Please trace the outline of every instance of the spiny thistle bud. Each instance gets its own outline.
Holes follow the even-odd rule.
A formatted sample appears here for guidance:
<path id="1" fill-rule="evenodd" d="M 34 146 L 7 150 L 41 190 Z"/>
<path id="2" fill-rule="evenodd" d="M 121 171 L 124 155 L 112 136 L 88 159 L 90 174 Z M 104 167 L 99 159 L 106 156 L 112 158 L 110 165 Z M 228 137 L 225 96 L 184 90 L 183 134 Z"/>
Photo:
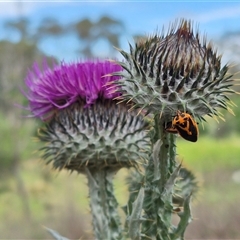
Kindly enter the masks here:
<path id="1" fill-rule="evenodd" d="M 146 109 L 148 112 L 164 114 L 166 116 L 171 116 L 178 111 L 189 112 L 200 119 L 206 114 L 213 116 L 219 116 L 218 108 L 223 108 L 231 111 L 231 103 L 227 95 L 234 92 L 231 88 L 233 84 L 231 77 L 227 74 L 228 66 L 221 67 L 221 58 L 213 49 L 210 43 L 208 45 L 205 40 L 201 40 L 198 33 L 194 33 L 191 22 L 183 20 L 177 24 L 173 25 L 165 36 L 164 34 L 151 36 L 135 44 L 135 48 L 130 45 L 130 54 L 120 49 L 120 52 L 126 60 L 118 63 L 126 70 L 113 75 L 122 77 L 117 83 L 122 93 L 118 98 L 124 101 L 133 102 L 137 108 Z"/>
<path id="2" fill-rule="evenodd" d="M 46 64 L 42 73 L 37 65 L 34 66 L 33 71 L 30 71 L 26 79 L 26 83 L 29 91 L 26 95 L 29 101 L 29 107 L 33 115 L 47 121 L 46 126 L 40 129 L 39 134 L 39 140 L 46 142 L 46 146 L 41 149 L 44 151 L 43 158 L 53 163 L 53 167 L 60 170 L 64 168 L 73 171 L 83 172 L 86 167 L 90 169 L 96 170 L 105 168 L 116 169 L 123 167 L 132 167 L 147 157 L 147 153 L 149 149 L 149 138 L 145 131 L 148 124 L 140 115 L 136 117 L 136 113 L 128 111 L 128 106 L 122 103 L 120 104 L 112 98 L 118 97 L 119 93 L 110 93 L 105 86 L 109 81 L 117 82 L 120 77 L 113 77 L 105 76 L 115 71 L 121 71 L 121 67 L 108 61 L 98 61 L 81 62 L 70 64 L 62 64 L 51 69 Z"/>

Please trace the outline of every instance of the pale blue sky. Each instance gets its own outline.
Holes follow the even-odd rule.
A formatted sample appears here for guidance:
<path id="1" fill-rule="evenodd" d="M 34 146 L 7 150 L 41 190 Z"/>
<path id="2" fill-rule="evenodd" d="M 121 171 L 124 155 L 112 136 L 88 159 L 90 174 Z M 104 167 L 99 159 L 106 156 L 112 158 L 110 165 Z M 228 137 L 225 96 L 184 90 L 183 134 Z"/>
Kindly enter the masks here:
<path id="1" fill-rule="evenodd" d="M 10 38 L 17 41 L 18 36 L 11 34 L 3 28 L 4 21 L 16 19 L 20 16 L 28 17 L 31 22 L 32 31 L 44 17 L 49 17 L 56 18 L 60 23 L 65 24 L 86 18 L 93 20 L 99 19 L 103 14 L 123 22 L 126 28 L 125 35 L 121 38 L 122 48 L 128 51 L 128 41 L 132 40 L 131 36 L 135 34 L 149 34 L 154 33 L 157 29 L 161 30 L 163 26 L 168 29 L 169 23 L 174 22 L 176 18 L 184 18 L 193 20 L 197 24 L 201 34 L 207 34 L 207 39 L 212 40 L 219 39 L 224 32 L 240 31 L 240 1 L 150 1 L 70 1 L 4 1 L 0 0 L 0 39 Z M 57 57 L 60 59 L 75 60 L 78 56 L 75 51 L 79 42 L 72 36 L 56 40 L 47 39 L 41 43 L 41 49 L 49 54 Z"/>

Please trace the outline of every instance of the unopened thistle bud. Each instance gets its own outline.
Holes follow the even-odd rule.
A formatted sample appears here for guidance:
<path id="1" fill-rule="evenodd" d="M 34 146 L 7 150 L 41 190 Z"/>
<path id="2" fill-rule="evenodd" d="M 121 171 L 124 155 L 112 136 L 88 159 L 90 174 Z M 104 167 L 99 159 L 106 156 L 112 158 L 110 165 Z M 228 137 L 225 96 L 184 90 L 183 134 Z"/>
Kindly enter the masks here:
<path id="1" fill-rule="evenodd" d="M 144 40 L 137 42 L 134 47 L 130 45 L 130 54 L 120 49 L 125 61 L 118 63 L 126 70 L 115 74 L 122 77 L 117 83 L 122 93 L 120 97 L 124 101 L 133 102 L 137 108 L 145 109 L 149 112 L 173 116 L 177 111 L 188 112 L 201 119 L 204 115 L 219 116 L 218 108 L 224 108 L 231 112 L 231 101 L 229 101 L 228 94 L 234 92 L 231 88 L 233 84 L 231 77 L 227 72 L 229 67 L 226 65 L 221 68 L 221 58 L 206 40 L 201 40 L 198 33 L 194 33 L 191 22 L 183 20 L 171 27 L 167 34 L 157 35 L 151 36 Z"/>
<path id="2" fill-rule="evenodd" d="M 73 171 L 83 172 L 85 168 L 96 170 L 104 168 L 117 169 L 124 167 L 131 167 L 142 161 L 146 158 L 149 147 L 149 140 L 145 130 L 148 125 L 142 116 L 136 116 L 136 113 L 128 111 L 128 107 L 125 103 L 117 104 L 117 100 L 112 100 L 120 94 L 118 93 L 112 93 L 106 88 L 106 83 L 119 81 L 119 77 L 109 76 L 105 76 L 113 72 L 123 70 L 120 66 L 108 61 L 97 61 L 91 61 L 68 64 L 64 63 L 51 69 L 45 64 L 43 71 L 36 64 L 25 80 L 29 91 L 26 94 L 29 101 L 29 108 L 33 115 L 46 121 L 46 125 L 39 130 L 39 139 L 47 144 L 43 148 L 43 158 L 53 163 L 53 167 L 60 170 L 64 168 Z"/>

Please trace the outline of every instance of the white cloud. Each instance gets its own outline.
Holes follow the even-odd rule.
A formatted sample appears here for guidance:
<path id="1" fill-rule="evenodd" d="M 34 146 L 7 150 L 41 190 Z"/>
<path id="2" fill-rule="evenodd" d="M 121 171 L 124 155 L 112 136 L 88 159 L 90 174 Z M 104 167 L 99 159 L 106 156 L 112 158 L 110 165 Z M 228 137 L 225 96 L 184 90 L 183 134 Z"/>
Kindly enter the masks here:
<path id="1" fill-rule="evenodd" d="M 215 9 L 211 11 L 207 11 L 204 13 L 199 14 L 194 16 L 194 20 L 195 18 L 198 22 L 207 23 L 213 21 L 224 19 L 233 18 L 238 17 L 239 19 L 240 13 L 240 6 L 239 4 L 237 5 L 233 5 L 230 7 L 223 7 Z"/>
<path id="2" fill-rule="evenodd" d="M 40 9 L 43 7 L 47 5 L 47 6 L 51 7 L 57 4 L 65 4 L 70 2 L 74 2 L 71 0 L 61 0 L 63 1 L 55 0 L 50 0 L 52 1 L 45 0 L 35 1 L 25 0 L 11 1 L 13 0 L 8 1 L 0 0 L 0 14 L 1 18 L 6 17 L 13 17 L 26 16 L 32 12 L 37 11 L 35 10 Z"/>
<path id="3" fill-rule="evenodd" d="M 1 17 L 15 17 L 28 14 L 30 12 L 35 9 L 36 5 L 36 3 L 32 2 L 26 3 L 20 2 L 22 1 L 8 2 L 4 1 L 0 1 L 0 13 Z"/>

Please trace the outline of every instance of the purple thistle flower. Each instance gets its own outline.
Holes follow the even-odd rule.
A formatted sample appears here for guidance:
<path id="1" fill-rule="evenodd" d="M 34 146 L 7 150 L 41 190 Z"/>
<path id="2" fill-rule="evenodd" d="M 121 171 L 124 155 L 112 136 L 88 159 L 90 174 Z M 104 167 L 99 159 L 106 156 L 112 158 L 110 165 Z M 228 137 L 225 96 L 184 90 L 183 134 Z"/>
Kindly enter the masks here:
<path id="1" fill-rule="evenodd" d="M 148 128 L 149 124 L 141 115 L 137 115 L 137 111 L 133 111 L 129 112 L 129 105 L 115 100 L 120 94 L 113 83 L 110 91 L 108 84 L 118 80 L 120 76 L 112 76 L 113 73 L 122 71 L 122 67 L 111 61 L 92 60 L 83 62 L 55 65 L 51 68 L 44 62 L 42 71 L 36 62 L 26 78 L 26 84 L 29 90 L 25 94 L 29 101 L 28 109 L 32 112 L 32 115 L 47 122 L 39 131 L 38 136 L 42 142 L 47 142 L 47 146 L 42 148 L 43 158 L 47 160 L 47 163 L 53 162 L 54 169 L 62 169 L 75 170 L 79 172 L 85 172 L 86 167 L 97 170 L 110 167 L 115 170 L 124 167 L 131 167 L 136 165 L 147 157 L 150 146 L 149 136 L 145 130 Z"/>
<path id="2" fill-rule="evenodd" d="M 38 117 L 44 120 L 52 116 L 55 109 L 63 109 L 78 101 L 80 101 L 84 103 L 86 107 L 94 103 L 99 98 L 108 99 L 112 99 L 120 95 L 116 93 L 116 89 L 109 90 L 106 84 L 120 78 L 116 76 L 109 76 L 111 73 L 121 71 L 123 68 L 115 63 L 105 60 L 89 60 L 84 62 L 79 62 L 67 64 L 63 62 L 60 66 L 54 65 L 53 70 L 48 66 L 46 62 L 43 65 L 43 69 L 42 71 L 37 63 L 34 64 L 32 70 L 29 71 L 25 81 L 29 91 L 25 94 L 29 101 L 29 105 L 28 110 L 30 110 L 34 117 Z"/>

